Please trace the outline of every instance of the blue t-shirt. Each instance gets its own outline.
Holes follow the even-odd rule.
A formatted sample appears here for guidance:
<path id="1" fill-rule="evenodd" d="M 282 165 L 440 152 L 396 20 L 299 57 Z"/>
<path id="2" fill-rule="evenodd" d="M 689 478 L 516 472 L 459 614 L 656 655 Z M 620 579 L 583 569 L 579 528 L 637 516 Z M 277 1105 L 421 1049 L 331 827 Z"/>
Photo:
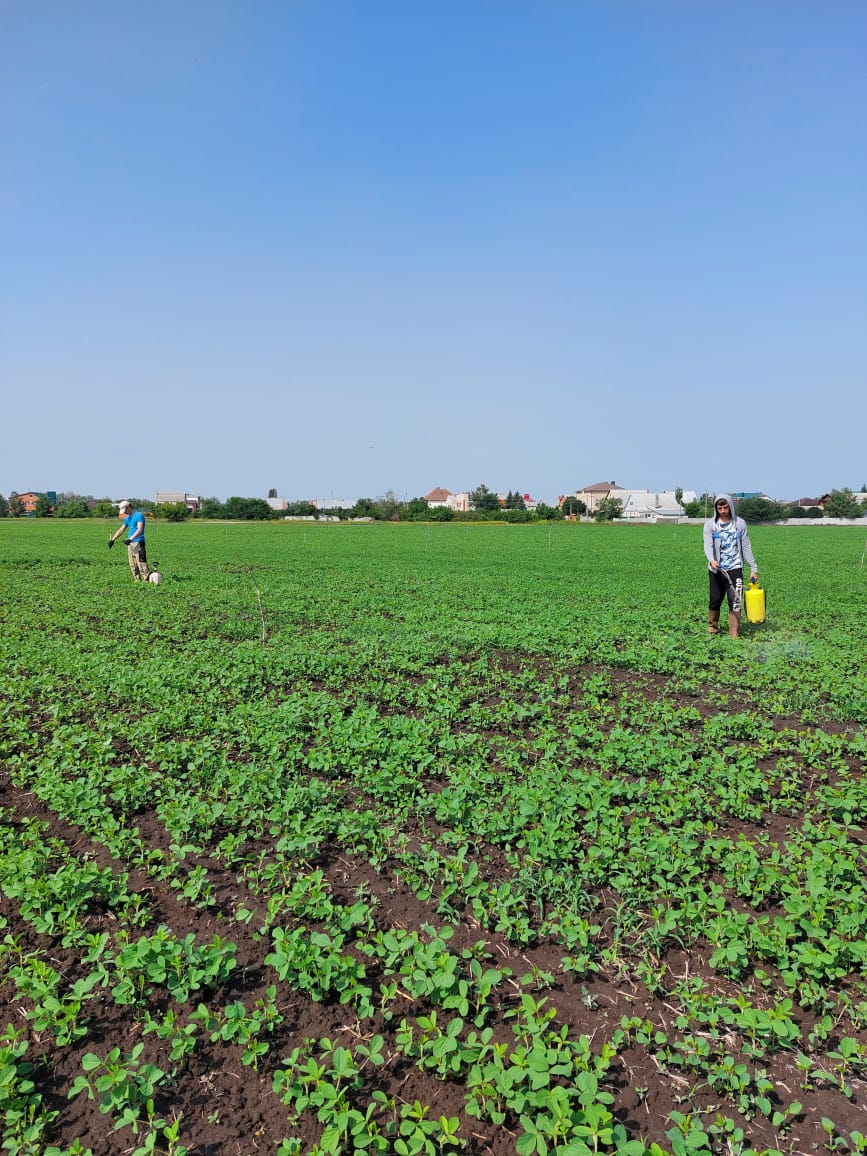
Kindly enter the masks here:
<path id="1" fill-rule="evenodd" d="M 123 520 L 123 524 L 126 528 L 128 534 L 127 543 L 133 543 L 144 542 L 145 538 L 145 519 L 143 514 L 140 510 L 136 510 Z"/>
<path id="2" fill-rule="evenodd" d="M 725 571 L 741 568 L 742 562 L 737 531 L 734 519 L 727 523 L 718 522 L 718 529 L 720 541 L 720 555 L 719 559 L 720 565 Z"/>

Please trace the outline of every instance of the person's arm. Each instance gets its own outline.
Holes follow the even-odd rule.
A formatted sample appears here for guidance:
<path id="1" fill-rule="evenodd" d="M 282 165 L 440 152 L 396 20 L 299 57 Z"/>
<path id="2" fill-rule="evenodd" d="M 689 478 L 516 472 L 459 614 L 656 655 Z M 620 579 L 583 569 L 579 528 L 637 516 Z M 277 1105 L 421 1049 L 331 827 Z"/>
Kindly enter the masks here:
<path id="1" fill-rule="evenodd" d="M 705 521 L 703 531 L 704 552 L 709 563 L 709 567 L 713 570 L 718 569 L 718 563 L 714 557 L 713 546 L 713 521 Z"/>
<path id="2" fill-rule="evenodd" d="M 742 554 L 745 560 L 750 564 L 751 574 L 751 580 L 757 580 L 758 576 L 757 564 L 751 546 L 748 529 L 746 523 L 742 521 L 741 546 Z"/>
<path id="3" fill-rule="evenodd" d="M 121 524 L 121 525 L 118 529 L 114 534 L 110 536 L 110 543 L 114 542 L 122 535 L 126 528 L 125 524 Z"/>

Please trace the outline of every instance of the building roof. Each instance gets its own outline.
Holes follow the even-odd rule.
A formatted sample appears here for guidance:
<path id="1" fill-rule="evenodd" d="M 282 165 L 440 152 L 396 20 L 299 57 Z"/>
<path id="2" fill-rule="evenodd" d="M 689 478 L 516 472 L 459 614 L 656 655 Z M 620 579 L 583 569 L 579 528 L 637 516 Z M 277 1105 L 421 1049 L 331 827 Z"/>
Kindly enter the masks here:
<path id="1" fill-rule="evenodd" d="M 451 492 L 448 490 L 440 487 L 436 487 L 431 492 L 424 496 L 424 500 L 428 502 L 444 502 L 451 496 Z"/>
<path id="2" fill-rule="evenodd" d="M 155 504 L 167 504 L 183 502 L 201 504 L 201 497 L 195 494 L 183 491 L 156 491 L 155 500 Z"/>
<path id="3" fill-rule="evenodd" d="M 310 503 L 316 508 L 320 510 L 339 509 L 352 509 L 357 503 L 357 498 L 317 498 L 315 497 L 310 499 Z"/>
<path id="4" fill-rule="evenodd" d="M 601 482 L 580 488 L 577 493 L 606 493 L 613 489 L 621 488 L 612 480 L 611 482 Z"/>

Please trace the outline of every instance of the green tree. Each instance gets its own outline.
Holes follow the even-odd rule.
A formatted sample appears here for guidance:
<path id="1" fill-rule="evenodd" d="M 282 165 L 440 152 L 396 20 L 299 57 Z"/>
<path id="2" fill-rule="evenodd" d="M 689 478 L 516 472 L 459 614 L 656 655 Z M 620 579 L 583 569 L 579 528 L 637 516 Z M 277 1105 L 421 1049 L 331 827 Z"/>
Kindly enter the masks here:
<path id="1" fill-rule="evenodd" d="M 153 516 L 159 518 L 163 519 L 168 522 L 176 523 L 185 521 L 189 516 L 189 509 L 184 501 L 172 503 L 162 503 L 154 506 L 152 512 Z"/>
<path id="2" fill-rule="evenodd" d="M 88 509 L 87 503 L 94 500 L 92 495 L 83 495 L 76 492 L 69 491 L 67 492 L 57 492 L 57 506 L 58 512 L 62 505 L 65 505 L 71 502 L 83 502 Z"/>
<path id="3" fill-rule="evenodd" d="M 54 511 L 51 504 L 46 494 L 39 493 L 35 504 L 34 513 L 36 517 L 51 517 Z"/>
<path id="4" fill-rule="evenodd" d="M 684 514 L 690 518 L 709 518 L 713 516 L 713 496 L 706 491 L 694 500 L 683 505 Z"/>
<path id="5" fill-rule="evenodd" d="M 266 500 L 259 498 L 245 498 L 237 496 L 231 496 L 223 508 L 223 517 L 234 520 L 270 520 L 274 514 Z"/>
<path id="6" fill-rule="evenodd" d="M 20 497 L 16 491 L 12 491 L 8 501 L 8 513 L 10 517 L 21 517 L 24 513 L 24 508 Z"/>
<path id="7" fill-rule="evenodd" d="M 426 520 L 431 511 L 425 499 L 421 497 L 415 497 L 408 502 L 405 509 L 405 513 L 408 519 L 413 520 Z"/>
<path id="8" fill-rule="evenodd" d="M 555 506 L 551 506 L 543 502 L 538 502 L 535 513 L 538 520 L 550 521 L 562 518 L 563 514 L 561 510 Z"/>
<path id="9" fill-rule="evenodd" d="M 427 517 L 429 521 L 444 522 L 453 520 L 455 516 L 455 512 L 448 506 L 440 506 L 429 509 Z"/>
<path id="10" fill-rule="evenodd" d="M 394 491 L 390 489 L 383 494 L 376 497 L 375 504 L 375 516 L 380 520 L 385 520 L 398 521 L 400 518 L 400 512 L 401 504 Z"/>
<path id="11" fill-rule="evenodd" d="M 796 504 L 785 507 L 784 514 L 785 518 L 807 518 L 807 509 L 801 506 Z"/>
<path id="12" fill-rule="evenodd" d="M 310 501 L 298 501 L 287 504 L 285 515 L 300 517 L 316 517 L 316 508 Z"/>
<path id="13" fill-rule="evenodd" d="M 781 503 L 765 498 L 758 497 L 743 499 L 736 504 L 735 513 L 750 523 L 764 523 L 781 521 L 785 516 L 785 509 Z"/>
<path id="14" fill-rule="evenodd" d="M 56 510 L 56 515 L 61 518 L 82 518 L 88 516 L 89 512 L 85 499 L 73 497 L 59 504 Z"/>
<path id="15" fill-rule="evenodd" d="M 573 495 L 565 497 L 560 508 L 564 516 L 569 516 L 574 515 L 581 516 L 585 515 L 587 511 L 587 507 L 585 502 Z"/>
<path id="16" fill-rule="evenodd" d="M 0 493 L 0 517 L 7 517 L 9 513 L 9 503 L 5 497 Z"/>
<path id="17" fill-rule="evenodd" d="M 598 522 L 610 521 L 620 517 L 623 510 L 623 499 L 607 497 L 599 502 L 593 515 L 595 521 Z"/>
<path id="18" fill-rule="evenodd" d="M 218 519 L 223 517 L 223 505 L 218 498 L 213 496 L 203 499 L 198 516 L 207 519 Z"/>
<path id="19" fill-rule="evenodd" d="M 367 497 L 357 499 L 355 504 L 349 512 L 349 518 L 376 518 L 376 509 L 373 500 Z"/>
<path id="20" fill-rule="evenodd" d="M 822 508 L 818 506 L 812 506 L 807 508 L 806 513 L 807 516 L 812 519 L 820 518 L 824 517 L 824 512 Z"/>
<path id="21" fill-rule="evenodd" d="M 854 496 L 851 488 L 833 489 L 824 504 L 825 513 L 828 517 L 852 519 L 860 518 L 867 512 L 867 508 Z"/>
<path id="22" fill-rule="evenodd" d="M 682 487 L 676 487 L 674 491 L 674 495 L 676 503 L 680 506 L 682 501 L 683 493 Z"/>
<path id="23" fill-rule="evenodd" d="M 269 490 L 267 495 L 269 499 L 273 499 L 278 497 L 277 489 L 272 487 Z"/>
<path id="24" fill-rule="evenodd" d="M 500 511 L 500 502 L 496 493 L 490 491 L 485 484 L 480 484 L 470 495 L 470 504 L 475 511 L 492 513 Z"/>

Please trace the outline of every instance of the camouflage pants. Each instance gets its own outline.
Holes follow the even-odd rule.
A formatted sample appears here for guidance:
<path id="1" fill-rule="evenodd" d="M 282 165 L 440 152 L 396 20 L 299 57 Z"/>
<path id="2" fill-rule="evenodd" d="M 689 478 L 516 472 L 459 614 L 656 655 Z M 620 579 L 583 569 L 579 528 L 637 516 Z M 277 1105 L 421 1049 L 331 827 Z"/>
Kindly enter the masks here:
<path id="1" fill-rule="evenodd" d="M 144 542 L 139 542 L 128 545 L 128 556 L 130 568 L 135 581 L 147 581 L 150 573 L 148 567 L 146 555 L 146 547 Z"/>

